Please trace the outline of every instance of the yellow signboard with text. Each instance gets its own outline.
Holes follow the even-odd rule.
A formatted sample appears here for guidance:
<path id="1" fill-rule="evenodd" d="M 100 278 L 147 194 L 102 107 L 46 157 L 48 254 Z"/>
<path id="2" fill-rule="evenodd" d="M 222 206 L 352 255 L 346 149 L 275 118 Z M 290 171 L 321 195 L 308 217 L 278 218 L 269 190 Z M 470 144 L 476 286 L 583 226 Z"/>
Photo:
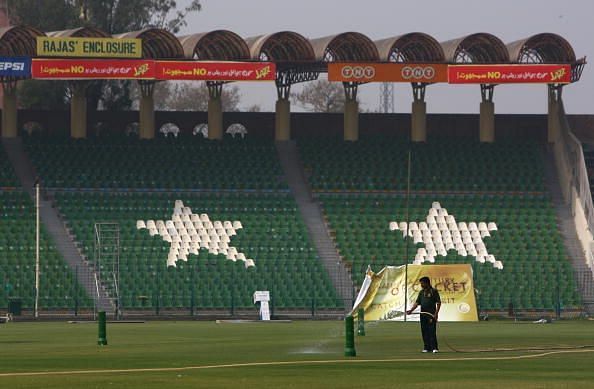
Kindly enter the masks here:
<path id="1" fill-rule="evenodd" d="M 365 313 L 365 321 L 387 320 L 400 321 L 404 320 L 405 311 L 413 305 L 421 288 L 418 280 L 425 275 L 430 278 L 432 286 L 439 292 L 442 303 L 439 315 L 439 321 L 478 321 L 478 314 L 474 291 L 472 268 L 467 264 L 457 264 L 455 265 L 409 265 L 407 270 L 405 266 L 393 267 L 386 267 L 376 274 L 369 270 L 355 303 L 352 313 L 355 317 L 359 308 L 363 308 Z M 409 321 L 419 320 L 419 316 L 418 311 L 406 317 Z M 405 284 L 407 284 L 406 299 L 409 303 L 405 304 Z"/>
<path id="2" fill-rule="evenodd" d="M 142 39 L 95 38 L 52 37 L 37 37 L 37 57 L 72 57 L 95 58 L 142 58 Z"/>

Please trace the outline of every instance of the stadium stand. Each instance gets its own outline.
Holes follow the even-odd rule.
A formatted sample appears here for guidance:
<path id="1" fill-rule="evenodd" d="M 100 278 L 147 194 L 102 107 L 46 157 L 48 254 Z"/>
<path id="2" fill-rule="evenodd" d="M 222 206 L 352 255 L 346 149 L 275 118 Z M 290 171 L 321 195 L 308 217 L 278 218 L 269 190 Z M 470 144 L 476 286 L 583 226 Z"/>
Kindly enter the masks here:
<path id="1" fill-rule="evenodd" d="M 121 188 L 184 190 L 200 189 L 223 190 L 287 190 L 286 184 L 282 179 L 282 171 L 276 159 L 273 143 L 250 138 L 242 139 L 227 138 L 224 143 L 206 140 L 197 136 L 177 139 L 158 139 L 147 141 L 124 137 L 88 140 L 71 140 L 51 138 L 32 138 L 27 141 L 26 149 L 46 188 L 111 189 Z"/>
<path id="2" fill-rule="evenodd" d="M 545 190 L 541 147 L 534 143 L 510 143 L 480 144 L 467 141 L 441 141 L 412 145 L 412 167 L 410 209 L 410 222 L 424 222 L 434 202 L 438 202 L 459 222 L 496 223 L 497 229 L 483 240 L 487 248 L 503 265 L 503 270 L 496 269 L 490 264 L 478 264 L 473 256 L 462 256 L 454 250 L 449 250 L 446 257 L 435 254 L 434 263 L 473 263 L 479 302 L 483 309 L 505 309 L 511 303 L 519 309 L 553 309 L 558 294 L 564 307 L 575 307 L 580 303 L 573 279 L 573 272 L 560 235 L 551 201 Z M 300 140 L 302 156 L 313 190 L 317 192 L 341 255 L 351 265 L 354 282 L 361 285 L 368 264 L 376 271 L 387 265 L 402 265 L 407 251 L 402 231 L 389 231 L 390 221 L 406 222 L 407 140 L 381 136 L 364 139 L 358 143 L 346 143 L 332 139 Z M 408 258 L 413 258 L 418 249 L 426 246 L 421 242 L 415 244 L 410 240 Z M 559 290 L 551 286 L 559 283 Z"/>
<path id="3" fill-rule="evenodd" d="M 93 261 L 94 223 L 107 221 L 119 223 L 121 232 L 120 281 L 122 308 L 206 308 L 253 308 L 251 297 L 255 290 L 271 290 L 274 308 L 311 308 L 313 302 L 317 308 L 337 308 L 344 304 L 338 299 L 326 272 L 317 258 L 294 200 L 287 190 L 272 141 L 259 139 L 226 139 L 222 142 L 180 137 L 175 139 L 147 141 L 111 140 L 28 142 L 27 150 L 46 185 L 55 191 L 55 201 L 68 225 L 89 260 Z M 170 220 L 176 200 L 180 200 L 196 214 L 208 214 L 211 221 L 241 221 L 242 227 L 229 243 L 255 262 L 255 267 L 246 268 L 241 260 L 234 262 L 221 255 L 216 255 L 202 249 L 198 256 L 190 255 L 187 262 L 177 260 L 176 267 L 166 267 L 170 245 L 158 235 L 151 236 L 147 229 L 137 229 L 137 221 Z"/>
<path id="4" fill-rule="evenodd" d="M 0 292 L 0 306 L 7 307 L 9 299 L 20 300 L 23 309 L 33 309 L 35 292 L 35 207 L 28 194 L 15 187 L 18 181 L 2 147 L 0 147 L 0 164 L 1 168 L 0 187 L 0 203 L 2 204 L 0 214 L 0 281 L 2 285 Z M 65 263 L 42 227 L 40 238 L 40 308 L 53 310 L 60 309 L 92 306 L 91 301 L 71 270 Z"/>

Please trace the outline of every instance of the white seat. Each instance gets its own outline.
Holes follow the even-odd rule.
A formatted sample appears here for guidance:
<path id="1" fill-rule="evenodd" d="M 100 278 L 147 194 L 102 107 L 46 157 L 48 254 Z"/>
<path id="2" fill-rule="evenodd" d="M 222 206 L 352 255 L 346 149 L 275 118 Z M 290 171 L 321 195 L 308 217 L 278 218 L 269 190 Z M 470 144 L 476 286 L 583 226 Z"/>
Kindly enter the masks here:
<path id="1" fill-rule="evenodd" d="M 223 224 L 223 228 L 227 229 L 229 228 L 233 228 L 232 223 L 229 221 L 224 221 Z"/>
<path id="2" fill-rule="evenodd" d="M 204 213 L 202 214 L 200 214 L 200 220 L 203 222 L 209 221 L 210 220 L 208 215 Z"/>
<path id="3" fill-rule="evenodd" d="M 488 225 L 488 230 L 491 231 L 497 231 L 497 227 L 495 223 L 493 222 L 489 222 Z"/>
<path id="4" fill-rule="evenodd" d="M 441 216 L 447 217 L 448 216 L 448 212 L 447 209 L 443 208 L 442 208 L 438 210 L 438 215 Z"/>
<path id="5" fill-rule="evenodd" d="M 255 267 L 255 263 L 253 259 L 247 259 L 245 262 L 245 268 Z"/>
<path id="6" fill-rule="evenodd" d="M 158 230 L 154 227 L 150 228 L 149 227 L 149 232 L 150 236 L 154 236 L 158 234 Z"/>
<path id="7" fill-rule="evenodd" d="M 195 214 L 191 214 L 190 216 L 190 220 L 195 223 L 195 222 L 199 222 L 200 220 L 199 215 Z"/>
<path id="8" fill-rule="evenodd" d="M 400 222 L 399 225 L 399 229 L 402 231 L 406 232 L 407 230 L 407 223 L 405 222 Z"/>
<path id="9" fill-rule="evenodd" d="M 146 223 L 146 228 L 152 228 L 150 227 L 156 228 L 156 225 L 154 220 L 147 220 Z"/>
<path id="10" fill-rule="evenodd" d="M 478 231 L 478 227 L 476 223 L 477 222 L 471 222 L 469 223 L 468 224 L 468 228 L 471 232 L 474 231 Z"/>
<path id="11" fill-rule="evenodd" d="M 419 228 L 419 230 L 424 231 L 429 231 L 429 229 L 427 223 L 423 221 L 424 222 L 420 222 L 418 226 Z"/>
<path id="12" fill-rule="evenodd" d="M 215 221 L 213 224 L 214 228 L 217 229 L 222 229 L 223 227 L 223 225 L 221 221 Z"/>
<path id="13" fill-rule="evenodd" d="M 433 218 L 437 216 L 438 216 L 438 212 L 437 209 L 433 208 L 430 208 L 428 213 L 428 217 L 433 217 Z"/>
<path id="14" fill-rule="evenodd" d="M 174 223 L 176 222 L 180 222 L 181 220 L 181 214 L 173 214 L 171 219 Z"/>
<path id="15" fill-rule="evenodd" d="M 409 230 L 415 232 L 413 231 L 418 231 L 419 229 L 419 228 L 416 222 L 410 222 L 409 225 Z"/>
<path id="16" fill-rule="evenodd" d="M 398 224 L 398 223 L 393 221 L 389 223 L 389 229 L 390 231 L 394 231 L 399 229 Z"/>
<path id="17" fill-rule="evenodd" d="M 236 234 L 235 230 L 232 228 L 227 228 L 225 231 L 227 236 L 235 236 Z"/>
<path id="18" fill-rule="evenodd" d="M 468 228 L 466 223 L 464 222 L 459 222 L 458 225 L 458 229 L 461 231 L 468 231 Z"/>
<path id="19" fill-rule="evenodd" d="M 185 205 L 182 209 L 182 215 L 185 215 L 189 216 L 193 213 L 192 212 L 190 207 L 185 207 Z"/>
<path id="20" fill-rule="evenodd" d="M 142 220 L 138 220 L 136 223 L 136 227 L 139 231 L 141 229 L 145 229 L 147 228 L 146 223 Z"/>
<path id="21" fill-rule="evenodd" d="M 448 224 L 452 223 L 456 223 L 455 218 L 453 215 L 449 215 L 445 216 L 445 219 Z"/>
<path id="22" fill-rule="evenodd" d="M 441 207 L 440 203 L 438 202 L 433 202 L 431 208 L 434 209 L 440 209 Z"/>
<path id="23" fill-rule="evenodd" d="M 482 264 L 486 263 L 485 262 L 485 256 L 480 254 L 476 256 L 476 261 Z"/>
<path id="24" fill-rule="evenodd" d="M 240 260 L 245 261 L 246 259 L 245 254 L 241 253 L 238 253 L 236 256 L 237 259 Z"/>
<path id="25" fill-rule="evenodd" d="M 241 222 L 239 221 L 234 221 L 233 223 L 233 227 L 235 230 L 240 229 L 242 229 L 243 228 Z"/>
<path id="26" fill-rule="evenodd" d="M 173 221 L 171 220 L 167 220 L 165 223 L 165 227 L 168 228 L 174 228 L 175 226 Z"/>
<path id="27" fill-rule="evenodd" d="M 236 259 L 236 255 L 235 253 L 231 253 L 228 249 L 227 253 L 226 258 L 231 261 L 236 262 L 237 258 Z"/>
<path id="28" fill-rule="evenodd" d="M 494 261 L 496 262 L 492 265 L 497 269 L 502 270 L 503 268 L 503 263 L 500 261 Z"/>

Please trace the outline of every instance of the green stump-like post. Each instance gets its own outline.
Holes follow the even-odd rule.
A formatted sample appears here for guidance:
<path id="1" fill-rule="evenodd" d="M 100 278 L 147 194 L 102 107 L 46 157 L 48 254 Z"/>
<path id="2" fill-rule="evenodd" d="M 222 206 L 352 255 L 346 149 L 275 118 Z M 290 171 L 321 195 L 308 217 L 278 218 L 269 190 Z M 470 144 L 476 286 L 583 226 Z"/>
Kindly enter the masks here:
<path id="1" fill-rule="evenodd" d="M 365 325 L 364 310 L 363 308 L 359 308 L 358 311 L 358 327 L 357 334 L 360 336 L 365 336 Z"/>
<path id="2" fill-rule="evenodd" d="M 344 356 L 348 357 L 352 357 L 356 356 L 355 344 L 354 335 L 354 318 L 350 315 L 345 318 L 345 345 Z"/>
<path id="3" fill-rule="evenodd" d="M 98 315 L 98 345 L 103 346 L 109 344 L 107 343 L 106 328 L 106 313 L 104 312 L 99 312 Z"/>

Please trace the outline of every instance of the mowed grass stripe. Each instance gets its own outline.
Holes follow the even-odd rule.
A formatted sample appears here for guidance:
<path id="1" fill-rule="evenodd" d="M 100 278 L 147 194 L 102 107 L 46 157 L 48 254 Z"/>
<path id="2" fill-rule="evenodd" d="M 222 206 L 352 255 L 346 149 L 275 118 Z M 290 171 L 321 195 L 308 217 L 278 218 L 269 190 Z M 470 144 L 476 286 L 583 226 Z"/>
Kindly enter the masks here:
<path id="1" fill-rule="evenodd" d="M 168 372 L 230 368 L 268 367 L 294 365 L 292 366 L 305 365 L 342 364 L 379 363 L 390 363 L 401 362 L 410 363 L 421 362 L 425 363 L 430 362 L 490 361 L 518 360 L 523 359 L 541 358 L 559 354 L 588 353 L 593 353 L 594 349 L 577 349 L 575 350 L 565 350 L 551 351 L 534 354 L 528 354 L 513 356 L 489 357 L 462 357 L 430 358 L 361 359 L 321 360 L 297 361 L 259 362 L 216 365 L 194 366 L 190 366 L 175 368 L 152 368 L 130 369 L 89 370 L 56 371 L 34 372 L 0 373 L 0 377 L 39 376 L 62 375 L 97 374 L 131 373 L 154 372 Z"/>

